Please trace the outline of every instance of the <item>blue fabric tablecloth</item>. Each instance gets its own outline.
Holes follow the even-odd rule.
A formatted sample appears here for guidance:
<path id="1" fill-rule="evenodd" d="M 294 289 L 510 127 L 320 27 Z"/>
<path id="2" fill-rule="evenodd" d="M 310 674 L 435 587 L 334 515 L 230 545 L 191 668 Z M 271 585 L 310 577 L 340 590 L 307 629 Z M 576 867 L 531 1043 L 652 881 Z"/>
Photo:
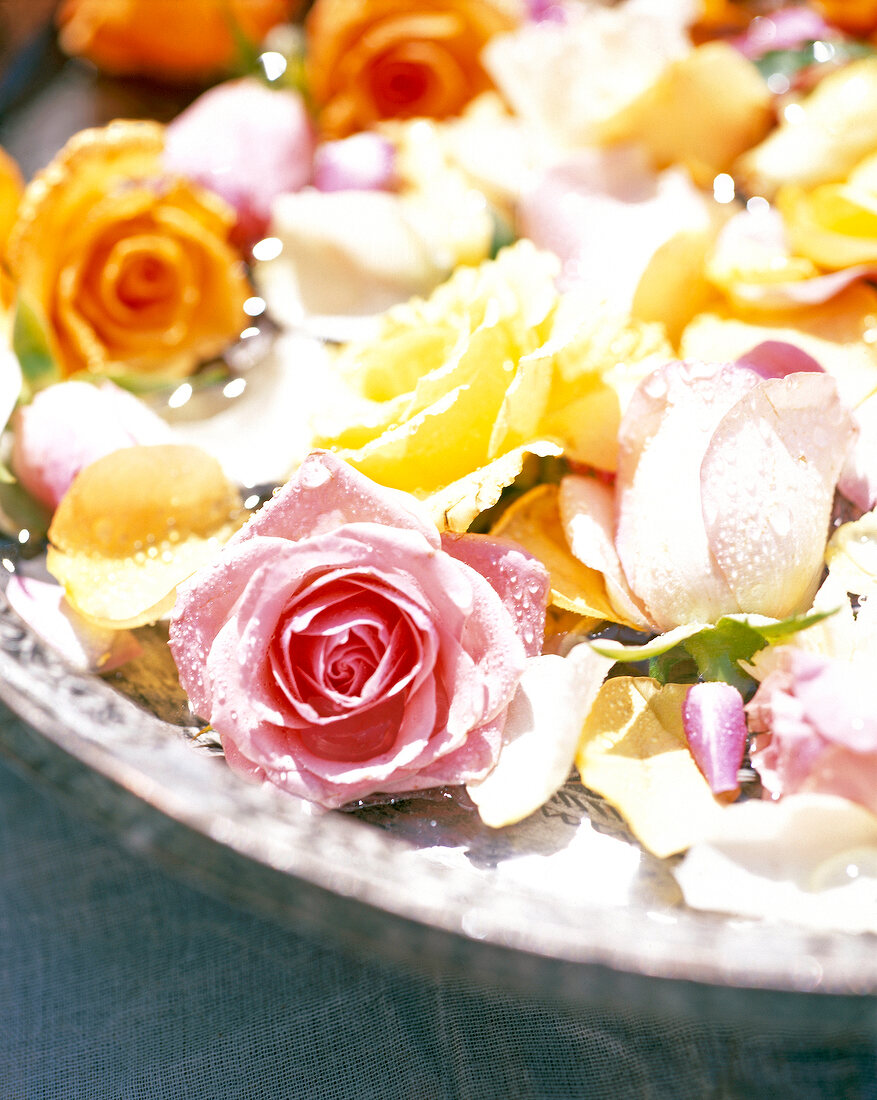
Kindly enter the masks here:
<path id="1" fill-rule="evenodd" d="M 772 1032 L 689 1020 L 643 1021 L 631 1016 L 575 1015 L 511 994 L 471 987 L 458 978 L 430 979 L 393 969 L 377 960 L 350 955 L 207 897 L 129 853 L 0 764 L 0 1100 L 361 1100 L 548 1100 L 642 1098 L 666 1100 L 769 1096 L 774 1098 L 877 1097 L 877 1060 L 872 1044 L 862 1037 L 841 1043 L 784 1032 L 781 1020 Z"/>

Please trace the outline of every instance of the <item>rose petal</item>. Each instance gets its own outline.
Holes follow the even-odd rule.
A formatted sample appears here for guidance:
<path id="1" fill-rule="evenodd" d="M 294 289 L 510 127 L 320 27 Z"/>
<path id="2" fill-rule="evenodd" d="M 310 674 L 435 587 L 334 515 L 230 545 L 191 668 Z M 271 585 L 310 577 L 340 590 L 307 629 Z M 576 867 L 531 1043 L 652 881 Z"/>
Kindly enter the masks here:
<path id="1" fill-rule="evenodd" d="M 628 584 L 615 548 L 615 491 L 596 479 L 572 475 L 564 478 L 561 482 L 558 498 L 559 513 L 570 549 L 574 556 L 585 565 L 602 572 L 608 595 L 622 622 L 638 627 L 646 627 L 650 625 Z"/>
<path id="2" fill-rule="evenodd" d="M 701 464 L 717 425 L 738 400 L 757 384 L 757 377 L 747 370 L 719 365 L 672 363 L 650 375 L 638 389 L 624 417 L 620 433 L 617 550 L 628 583 L 646 607 L 650 620 L 663 630 L 691 621 L 712 622 L 722 613 L 741 610 L 711 550 L 703 520 Z"/>
<path id="3" fill-rule="evenodd" d="M 744 35 L 732 39 L 732 45 L 750 60 L 757 60 L 770 51 L 793 50 L 832 35 L 832 31 L 820 14 L 808 8 L 788 7 L 777 10 L 764 17 L 753 19 Z"/>
<path id="4" fill-rule="evenodd" d="M 526 457 L 531 454 L 541 457 L 558 456 L 563 453 L 562 448 L 554 442 L 540 440 L 512 450 L 428 496 L 424 501 L 437 526 L 445 530 L 458 533 L 465 532 L 479 514 L 496 504 L 506 486 L 512 484 L 523 468 Z"/>
<path id="5" fill-rule="evenodd" d="M 867 511 L 877 506 L 877 392 L 855 409 L 853 417 L 858 433 L 854 444 L 848 455 L 838 483 L 838 489 L 845 497 L 863 511 Z"/>
<path id="6" fill-rule="evenodd" d="M 442 547 L 450 556 L 472 568 L 484 578 L 498 595 L 515 626 L 528 657 L 534 657 L 541 652 L 548 592 L 548 576 L 542 563 L 520 547 L 480 535 L 453 536 L 442 535 Z"/>
<path id="7" fill-rule="evenodd" d="M 850 407 L 858 406 L 874 391 L 877 372 L 877 352 L 872 339 L 877 303 L 877 293 L 872 287 L 859 283 L 824 304 L 796 311 L 736 313 L 730 309 L 714 310 L 697 318 L 686 328 L 681 341 L 681 351 L 684 358 L 711 361 L 736 360 L 764 341 L 779 341 L 792 344 L 813 357 L 836 381 L 843 401 Z"/>
<path id="8" fill-rule="evenodd" d="M 834 382 L 827 375 L 797 374 L 764 382 L 743 397 L 724 415 L 706 449 L 700 471 L 703 518 L 710 548 L 740 609 L 782 619 L 808 608 L 819 583 L 836 481 L 855 432 L 851 418 L 841 405 Z"/>
<path id="9" fill-rule="evenodd" d="M 562 290 L 579 289 L 612 308 L 630 312 L 638 295 L 649 294 L 654 298 L 659 288 L 650 285 L 650 267 L 659 250 L 684 235 L 698 235 L 704 239 L 701 248 L 687 253 L 693 262 L 685 267 L 681 261 L 671 273 L 672 287 L 663 279 L 668 309 L 672 296 L 692 298 L 692 283 L 700 277 L 703 259 L 712 224 L 705 200 L 684 172 L 673 170 L 655 175 L 643 151 L 634 146 L 600 150 L 587 150 L 549 170 L 534 190 L 523 198 L 519 209 L 520 233 L 559 256 L 563 265 L 558 285 Z M 688 318 L 703 304 L 695 296 Z M 657 319 L 658 307 L 652 304 L 650 319 Z M 614 262 L 607 268 L 604 257 L 611 253 Z M 683 261 L 683 254 L 677 250 L 677 260 Z"/>
<path id="10" fill-rule="evenodd" d="M 378 485 L 329 452 L 315 451 L 308 456 L 285 487 L 259 510 L 237 536 L 236 544 L 258 535 L 265 535 L 299 541 L 350 523 L 372 522 L 417 532 L 438 550 L 440 543 L 439 535 L 423 507 L 407 493 Z"/>
<path id="11" fill-rule="evenodd" d="M 83 468 L 58 507 L 49 532 L 48 570 L 64 584 L 68 599 L 76 609 L 105 626 L 120 629 L 154 621 L 173 606 L 175 586 L 211 559 L 242 521 L 240 496 L 225 478 L 215 460 L 193 448 L 166 445 L 130 447 L 103 457 Z"/>
<path id="12" fill-rule="evenodd" d="M 733 173 L 746 193 L 771 198 L 781 184 L 790 183 L 806 187 L 844 178 L 864 156 L 873 151 L 877 142 L 877 59 L 867 57 L 844 66 L 825 77 L 811 94 L 800 103 L 793 120 L 784 118 L 765 140 L 740 158 Z"/>
<path id="13" fill-rule="evenodd" d="M 682 889 L 686 904 L 696 909 L 735 913 L 746 917 L 841 930 L 853 934 L 877 931 L 877 911 L 874 906 L 875 869 L 877 865 L 877 818 L 849 801 L 829 796 L 808 794 L 789 797 L 776 804 L 751 800 L 725 808 L 673 872 Z"/>
<path id="14" fill-rule="evenodd" d="M 543 563 L 549 572 L 551 601 L 557 606 L 591 618 L 593 627 L 603 619 L 615 617 L 616 611 L 607 596 L 604 579 L 598 570 L 584 565 L 570 553 L 560 522 L 557 505 L 558 490 L 552 485 L 541 485 L 532 489 L 507 508 L 493 529 L 492 534 L 518 542 Z"/>
<path id="15" fill-rule="evenodd" d="M 142 649 L 134 635 L 129 632 L 101 628 L 79 615 L 65 600 L 62 586 L 16 575 L 9 578 L 6 588 L 6 597 L 10 606 L 38 636 L 63 657 L 74 669 L 87 672 L 109 672 L 123 664 L 140 656 Z"/>
<path id="16" fill-rule="evenodd" d="M 97 385 L 76 381 L 68 381 L 47 388 L 36 394 L 31 404 L 20 407 L 15 417 L 12 468 L 17 477 L 28 492 L 51 509 L 55 509 L 80 470 L 99 458 L 127 446 L 160 444 L 169 441 L 171 433 L 167 425 L 134 396 L 108 382 Z"/>
<path id="17" fill-rule="evenodd" d="M 482 821 L 495 829 L 524 819 L 545 803 L 566 780 L 573 762 L 585 719 L 613 660 L 600 657 L 587 646 L 578 645 L 565 657 L 547 655 L 530 658 L 508 712 L 499 761 L 484 780 L 467 784 L 467 792 L 477 807 Z"/>
<path id="18" fill-rule="evenodd" d="M 164 167 L 197 182 L 221 195 L 235 210 L 238 218 L 237 237 L 250 244 L 266 233 L 275 196 L 300 190 L 310 180 L 315 137 L 302 97 L 290 88 L 270 89 L 254 78 L 222 83 L 204 93 L 165 128 Z"/>
<path id="19" fill-rule="evenodd" d="M 727 684 L 714 682 L 692 685 L 683 703 L 683 722 L 686 736 L 693 756 L 714 794 L 737 790 L 738 786 L 737 773 L 742 763 L 746 745 L 747 729 L 742 697 L 737 689 Z"/>
<path id="20" fill-rule="evenodd" d="M 752 370 L 762 378 L 783 378 L 792 373 L 820 373 L 824 370 L 813 357 L 801 348 L 784 341 L 767 340 L 755 346 L 736 360 L 736 365 Z"/>
<path id="21" fill-rule="evenodd" d="M 604 683 L 587 718 L 576 760 L 583 784 L 601 794 L 620 811 L 643 846 L 661 858 L 684 850 L 703 835 L 721 811 L 690 753 L 682 724 L 682 706 L 688 687 L 677 684 L 660 685 L 647 678 L 614 677 Z"/>
<path id="22" fill-rule="evenodd" d="M 395 182 L 395 148 L 386 138 L 373 132 L 363 132 L 342 140 L 325 142 L 317 147 L 314 157 L 313 183 L 318 190 L 326 192 L 344 190 L 390 190 Z"/>

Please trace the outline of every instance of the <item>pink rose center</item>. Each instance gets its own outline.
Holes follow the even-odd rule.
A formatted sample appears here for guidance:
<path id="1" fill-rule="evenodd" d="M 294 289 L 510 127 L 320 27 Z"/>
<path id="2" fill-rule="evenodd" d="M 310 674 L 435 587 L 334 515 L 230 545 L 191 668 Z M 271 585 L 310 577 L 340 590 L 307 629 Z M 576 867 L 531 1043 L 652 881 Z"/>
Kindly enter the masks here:
<path id="1" fill-rule="evenodd" d="M 398 733 L 410 687 L 423 663 L 423 641 L 418 629 L 392 592 L 387 592 L 371 577 L 352 576 L 312 586 L 294 596 L 280 617 L 269 646 L 269 663 L 276 685 L 295 710 L 307 706 L 318 718 L 297 731 L 306 750 L 325 759 L 355 762 L 373 758 L 391 750 Z"/>

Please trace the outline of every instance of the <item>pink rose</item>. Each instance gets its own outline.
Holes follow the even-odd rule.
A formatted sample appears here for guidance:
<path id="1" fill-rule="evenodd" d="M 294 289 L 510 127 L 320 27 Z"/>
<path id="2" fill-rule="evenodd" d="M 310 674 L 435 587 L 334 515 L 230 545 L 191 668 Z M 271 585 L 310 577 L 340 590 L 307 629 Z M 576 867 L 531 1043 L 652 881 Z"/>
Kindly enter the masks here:
<path id="1" fill-rule="evenodd" d="M 227 544 L 214 564 L 181 586 L 171 625 L 170 646 L 193 708 L 219 732 L 230 766 L 327 807 L 336 807 L 375 792 L 390 793 L 465 782 L 485 776 L 497 760 L 508 707 L 528 658 L 540 652 L 548 581 L 543 566 L 520 549 L 477 536 L 442 537 L 412 496 L 376 485 L 329 453 L 317 452 L 308 457 L 291 481 Z"/>
<path id="2" fill-rule="evenodd" d="M 314 130 L 301 96 L 291 89 L 270 89 L 253 78 L 223 83 L 204 93 L 166 128 L 165 167 L 221 195 L 237 212 L 236 236 L 239 243 L 249 246 L 267 232 L 273 199 L 281 193 L 298 191 L 310 181 L 315 143 Z"/>
<path id="3" fill-rule="evenodd" d="M 13 416 L 14 437 L 11 468 L 27 492 L 51 509 L 55 509 L 80 470 L 98 459 L 119 449 L 140 444 L 152 445 L 169 442 L 171 435 L 168 425 L 132 394 L 108 382 L 97 385 L 78 381 L 67 381 L 50 386 L 36 394 L 32 402 L 19 408 Z"/>
<path id="4" fill-rule="evenodd" d="M 859 803 L 877 813 L 877 701 L 871 681 L 871 662 L 854 663 L 819 655 L 789 645 L 776 649 L 777 666 L 760 685 L 747 710 L 751 729 L 758 734 L 752 760 L 766 790 L 773 797 L 805 791 L 834 794 Z"/>

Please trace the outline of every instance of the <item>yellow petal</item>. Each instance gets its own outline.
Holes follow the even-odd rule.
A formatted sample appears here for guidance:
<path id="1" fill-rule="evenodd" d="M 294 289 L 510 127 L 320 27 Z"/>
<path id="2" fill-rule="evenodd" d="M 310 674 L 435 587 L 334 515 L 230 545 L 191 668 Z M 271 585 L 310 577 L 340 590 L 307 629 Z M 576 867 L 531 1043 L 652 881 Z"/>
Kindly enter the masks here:
<path id="1" fill-rule="evenodd" d="M 781 185 L 788 184 L 810 187 L 823 183 L 843 180 L 861 159 L 877 148 L 877 57 L 868 57 L 847 65 L 825 77 L 811 94 L 759 145 L 741 157 L 731 173 L 747 193 L 772 198 Z"/>
<path id="2" fill-rule="evenodd" d="M 877 598 L 877 512 L 871 511 L 854 522 L 844 524 L 835 531 L 830 540 L 826 552 L 826 560 L 833 582 L 840 582 L 848 593 Z"/>
<path id="3" fill-rule="evenodd" d="M 426 497 L 424 502 L 437 526 L 442 530 L 458 533 L 465 532 L 477 516 L 497 503 L 504 488 L 512 483 L 521 472 L 526 458 L 530 454 L 542 457 L 557 456 L 562 453 L 561 448 L 553 442 L 542 440 L 519 447 L 507 453 Z"/>
<path id="4" fill-rule="evenodd" d="M 239 492 L 225 477 L 217 461 L 194 447 L 166 445 L 124 448 L 83 468 L 57 509 L 49 532 L 50 546 L 47 563 L 50 572 L 64 585 L 69 602 L 81 613 L 104 626 L 121 629 L 153 621 L 173 605 L 176 585 L 210 560 L 244 520 Z"/>
<path id="5" fill-rule="evenodd" d="M 635 140 L 644 144 L 658 168 L 680 163 L 688 168 L 695 182 L 702 186 L 710 186 L 716 174 L 727 171 L 736 158 L 763 138 L 773 122 L 770 93 L 754 66 L 728 44 L 716 41 L 697 47 L 671 65 L 653 87 L 606 127 L 604 137 L 609 140 Z"/>
<path id="6" fill-rule="evenodd" d="M 584 565 L 571 554 L 561 525 L 557 502 L 558 490 L 556 485 L 540 485 L 529 491 L 506 510 L 490 534 L 510 539 L 521 545 L 541 561 L 549 571 L 551 602 L 560 608 L 593 619 L 593 626 L 606 619 L 618 622 L 618 617 L 606 593 L 606 587 L 601 573 Z"/>
<path id="7" fill-rule="evenodd" d="M 858 406 L 877 386 L 877 292 L 870 286 L 860 283 L 850 287 L 829 301 L 817 306 L 787 311 L 735 311 L 729 308 L 716 309 L 695 318 L 684 330 L 680 343 L 681 358 L 711 361 L 732 361 L 765 340 L 786 341 L 806 351 L 836 380 L 843 401 L 850 407 Z"/>
<path id="8" fill-rule="evenodd" d="M 722 811 L 687 747 L 681 712 L 688 685 L 670 684 L 663 686 L 648 678 L 616 677 L 605 681 L 585 724 L 576 760 L 583 784 L 606 798 L 625 818 L 641 845 L 662 858 L 684 850 L 700 839 Z"/>
<path id="9" fill-rule="evenodd" d="M 832 271 L 877 261 L 877 197 L 844 185 L 826 184 L 807 192 L 797 187 L 784 187 L 777 193 L 776 204 L 784 218 L 791 243 L 798 254 Z"/>

